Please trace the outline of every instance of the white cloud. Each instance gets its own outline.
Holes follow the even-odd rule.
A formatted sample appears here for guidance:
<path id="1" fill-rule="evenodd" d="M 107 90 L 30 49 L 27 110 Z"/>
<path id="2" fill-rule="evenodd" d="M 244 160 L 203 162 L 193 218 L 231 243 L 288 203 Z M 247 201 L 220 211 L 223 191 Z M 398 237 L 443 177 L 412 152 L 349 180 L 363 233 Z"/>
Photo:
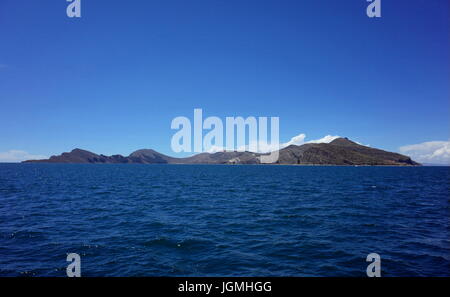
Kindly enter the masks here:
<path id="1" fill-rule="evenodd" d="M 329 143 L 338 138 L 340 138 L 340 136 L 336 136 L 328 135 L 320 139 L 308 141 L 307 143 Z"/>
<path id="2" fill-rule="evenodd" d="M 399 148 L 399 152 L 406 155 L 410 156 L 414 160 L 421 163 L 439 164 L 446 165 L 450 165 L 450 141 L 431 141 L 429 142 L 425 142 L 418 144 L 409 145 L 403 146 Z"/>
<path id="3" fill-rule="evenodd" d="M 22 150 L 11 150 L 4 152 L 0 152 L 0 162 L 19 162 L 27 160 L 44 159 L 48 158 L 47 157 L 42 155 L 34 155 Z"/>

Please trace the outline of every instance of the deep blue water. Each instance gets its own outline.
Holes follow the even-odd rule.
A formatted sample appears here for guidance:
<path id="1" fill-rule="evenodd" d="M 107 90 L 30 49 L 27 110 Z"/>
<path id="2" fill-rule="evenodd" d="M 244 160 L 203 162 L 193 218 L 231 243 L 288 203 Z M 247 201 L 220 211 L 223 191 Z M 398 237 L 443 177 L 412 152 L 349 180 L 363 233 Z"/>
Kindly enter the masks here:
<path id="1" fill-rule="evenodd" d="M 0 276 L 66 276 L 66 253 L 77 253 L 81 255 L 82 276 L 366 276 L 366 256 L 373 251 L 381 256 L 382 276 L 450 276 L 450 224 L 450 167 L 332 167 L 184 165 L 74 165 L 52 164 L 0 164 Z"/>

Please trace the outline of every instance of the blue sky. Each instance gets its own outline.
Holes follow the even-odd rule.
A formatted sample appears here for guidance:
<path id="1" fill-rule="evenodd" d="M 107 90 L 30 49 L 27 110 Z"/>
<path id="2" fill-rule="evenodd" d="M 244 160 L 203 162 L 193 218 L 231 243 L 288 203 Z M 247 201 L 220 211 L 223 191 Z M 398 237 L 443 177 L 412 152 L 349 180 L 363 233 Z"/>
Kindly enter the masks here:
<path id="1" fill-rule="evenodd" d="M 367 18 L 365 10 L 368 4 L 365 0 L 252 1 L 248 0 L 132 1 L 82 0 L 82 18 L 70 19 L 66 14 L 67 1 L 61 0 L 24 1 L 0 0 L 0 158 L 15 149 L 34 155 L 50 156 L 78 147 L 105 154 L 128 154 L 137 149 L 150 148 L 172 155 L 170 140 L 175 131 L 170 129 L 172 118 L 179 116 L 193 117 L 193 108 L 202 108 L 205 116 L 280 116 L 280 134 L 282 143 L 303 132 L 309 140 L 329 135 L 345 136 L 362 143 L 392 151 L 399 151 L 401 146 L 440 141 L 448 146 L 449 134 L 449 0 L 398 0 L 382 1 L 382 17 L 378 19 Z"/>

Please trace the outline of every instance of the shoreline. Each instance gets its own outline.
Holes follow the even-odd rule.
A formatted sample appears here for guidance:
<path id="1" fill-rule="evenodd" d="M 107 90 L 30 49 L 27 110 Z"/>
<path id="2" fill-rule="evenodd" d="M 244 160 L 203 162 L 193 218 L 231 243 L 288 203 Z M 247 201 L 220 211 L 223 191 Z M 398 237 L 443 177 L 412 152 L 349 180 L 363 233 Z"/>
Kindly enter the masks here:
<path id="1" fill-rule="evenodd" d="M 332 164 L 272 164 L 229 164 L 197 163 L 133 163 L 71 163 L 43 162 L 30 162 L 25 161 L 21 162 L 0 162 L 0 164 L 49 164 L 72 165 L 184 165 L 188 166 L 195 165 L 209 166 L 207 165 L 220 166 L 285 166 L 308 167 L 450 167 L 450 165 L 393 165 L 395 164 L 389 165 L 388 164 L 382 165 L 383 164 L 378 165 L 362 164 L 354 165 Z"/>

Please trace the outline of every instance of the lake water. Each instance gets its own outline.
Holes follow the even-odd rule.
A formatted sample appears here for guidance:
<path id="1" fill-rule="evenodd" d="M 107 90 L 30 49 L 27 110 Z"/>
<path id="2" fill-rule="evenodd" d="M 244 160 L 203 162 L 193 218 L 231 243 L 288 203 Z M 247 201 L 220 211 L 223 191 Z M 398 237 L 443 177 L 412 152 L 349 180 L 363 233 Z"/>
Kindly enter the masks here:
<path id="1" fill-rule="evenodd" d="M 381 276 L 450 276 L 450 270 L 450 167 L 444 167 L 239 166 L 209 165 L 90 165 L 48 164 L 0 164 L 0 276 L 66 276 L 66 253 L 78 253 L 81 257 L 81 276 L 366 276 L 366 255 L 377 252 L 381 257 Z"/>

